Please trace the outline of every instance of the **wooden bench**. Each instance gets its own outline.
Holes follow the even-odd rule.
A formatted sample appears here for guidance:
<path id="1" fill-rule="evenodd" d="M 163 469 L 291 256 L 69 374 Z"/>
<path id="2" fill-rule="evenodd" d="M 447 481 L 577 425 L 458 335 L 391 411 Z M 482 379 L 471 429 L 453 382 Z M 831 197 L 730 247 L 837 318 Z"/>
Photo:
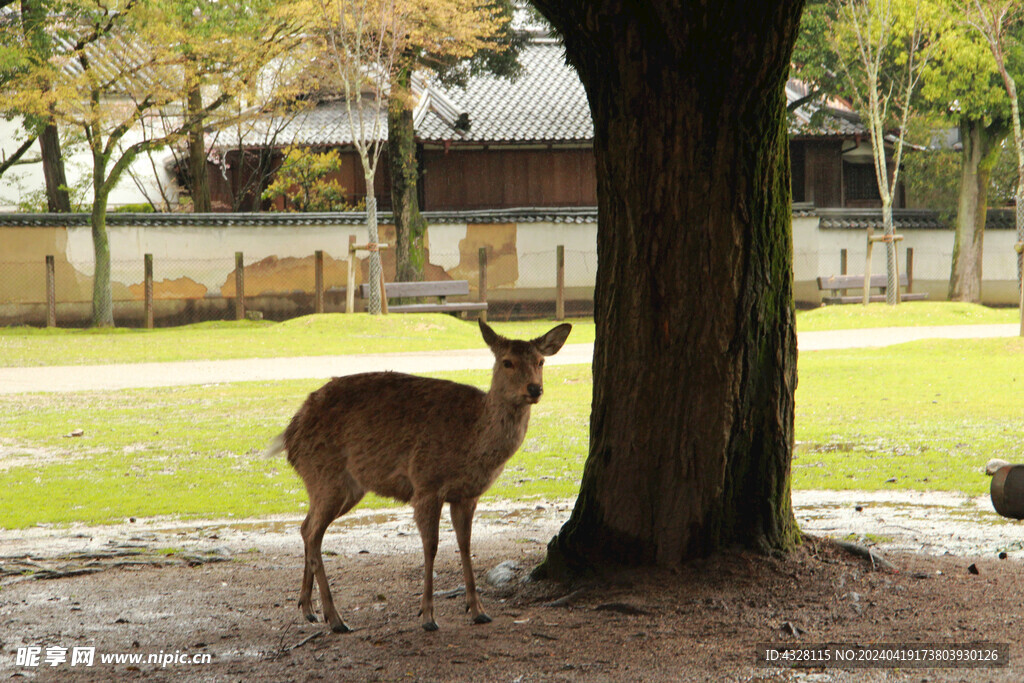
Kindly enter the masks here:
<path id="1" fill-rule="evenodd" d="M 836 275 L 828 277 L 817 277 L 818 291 L 829 291 L 830 295 L 822 296 L 822 304 L 846 304 L 863 303 L 863 289 L 865 280 L 863 275 Z M 885 302 L 888 283 L 887 274 L 871 275 L 870 288 L 879 290 L 879 293 L 869 295 L 869 301 L 874 302 Z M 903 291 L 900 296 L 901 301 L 916 301 L 928 299 L 928 293 L 915 293 Z M 909 279 L 906 273 L 901 273 L 899 277 L 899 287 L 904 290 L 909 286 Z M 844 295 L 845 290 L 857 291 L 855 295 Z"/>
<path id="2" fill-rule="evenodd" d="M 428 303 L 389 305 L 388 312 L 397 313 L 421 313 L 440 312 L 487 311 L 488 306 L 487 302 L 447 302 L 447 296 L 467 296 L 469 292 L 469 283 L 465 280 L 449 280 L 447 281 L 410 282 L 400 282 L 384 283 L 387 299 L 405 298 L 437 297 L 437 303 Z M 368 299 L 370 294 L 370 285 L 365 283 L 359 286 L 359 294 L 362 299 Z"/>

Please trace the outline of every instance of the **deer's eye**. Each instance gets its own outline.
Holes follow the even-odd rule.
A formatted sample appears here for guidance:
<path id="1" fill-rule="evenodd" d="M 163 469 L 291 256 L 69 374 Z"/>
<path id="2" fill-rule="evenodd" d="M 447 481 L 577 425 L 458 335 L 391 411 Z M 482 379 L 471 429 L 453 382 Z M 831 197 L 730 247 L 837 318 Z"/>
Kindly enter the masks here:
<path id="1" fill-rule="evenodd" d="M 540 359 L 538 365 L 541 367 L 543 367 L 544 363 L 544 359 Z"/>
<path id="2" fill-rule="evenodd" d="M 511 360 L 505 360 L 504 359 L 503 364 L 505 368 L 512 369 L 514 366 Z"/>

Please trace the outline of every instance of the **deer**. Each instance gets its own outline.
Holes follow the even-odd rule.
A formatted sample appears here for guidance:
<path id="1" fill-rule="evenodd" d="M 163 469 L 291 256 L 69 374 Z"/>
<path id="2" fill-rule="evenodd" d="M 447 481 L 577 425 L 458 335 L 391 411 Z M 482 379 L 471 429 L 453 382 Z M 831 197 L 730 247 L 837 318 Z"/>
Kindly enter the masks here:
<path id="1" fill-rule="evenodd" d="M 312 602 L 313 578 L 317 581 L 324 620 L 336 634 L 350 632 L 334 605 L 321 554 L 322 540 L 329 525 L 354 507 L 370 491 L 411 505 L 424 552 L 424 581 L 420 607 L 423 630 L 438 631 L 433 604 L 433 574 L 443 504 L 448 504 L 461 558 L 465 586 L 466 610 L 475 624 L 491 623 L 476 588 L 470 553 L 472 523 L 479 497 L 490 488 L 525 439 L 531 408 L 543 396 L 543 359 L 560 351 L 572 328 L 562 323 L 534 340 L 511 340 L 500 336 L 480 319 L 480 333 L 495 357 L 489 391 L 446 380 L 392 372 L 373 372 L 334 378 L 309 395 L 284 431 L 271 442 L 264 454 L 269 457 L 286 452 L 288 461 L 306 485 L 309 501 L 308 512 L 300 528 L 304 546 L 304 566 L 298 606 L 307 621 L 317 622 Z"/>

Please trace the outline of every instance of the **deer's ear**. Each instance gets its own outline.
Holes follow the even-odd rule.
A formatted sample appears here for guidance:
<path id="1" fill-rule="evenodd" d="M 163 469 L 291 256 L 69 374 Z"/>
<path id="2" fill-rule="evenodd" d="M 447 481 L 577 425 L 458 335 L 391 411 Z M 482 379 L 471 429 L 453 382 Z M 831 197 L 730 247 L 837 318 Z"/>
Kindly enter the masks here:
<path id="1" fill-rule="evenodd" d="M 564 323 L 554 328 L 541 337 L 531 340 L 541 354 L 547 356 L 553 355 L 559 351 L 564 344 L 572 328 L 572 324 Z"/>
<path id="2" fill-rule="evenodd" d="M 481 333 L 484 340 L 487 345 L 492 348 L 502 340 L 502 337 L 495 332 L 481 319 L 478 319 L 478 321 Z"/>

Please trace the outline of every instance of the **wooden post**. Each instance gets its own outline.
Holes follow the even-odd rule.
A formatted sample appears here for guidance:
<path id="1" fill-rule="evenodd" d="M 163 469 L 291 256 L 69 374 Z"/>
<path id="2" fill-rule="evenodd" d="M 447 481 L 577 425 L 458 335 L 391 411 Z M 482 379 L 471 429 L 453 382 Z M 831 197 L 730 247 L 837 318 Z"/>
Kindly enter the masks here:
<path id="1" fill-rule="evenodd" d="M 1020 324 L 1019 336 L 1024 338 L 1024 281 L 1019 281 L 1019 302 Z M 1024 254 L 1024 242 L 1019 241 L 1013 246 L 1018 256 L 1018 263 L 1022 254 Z"/>
<path id="2" fill-rule="evenodd" d="M 907 294 L 913 292 L 913 276 L 914 254 L 913 248 L 908 247 L 906 250 L 906 273 L 908 282 L 906 290 Z"/>
<path id="3" fill-rule="evenodd" d="M 154 316 L 153 255 L 147 252 L 144 256 L 144 297 L 145 329 L 153 329 L 154 325 Z"/>
<path id="4" fill-rule="evenodd" d="M 354 313 L 355 291 L 355 245 L 356 239 L 355 235 L 350 235 L 349 240 L 347 275 L 346 302 L 346 313 Z"/>
<path id="5" fill-rule="evenodd" d="M 324 311 L 324 288 L 323 265 L 323 250 L 316 250 L 314 255 L 315 285 L 314 312 L 321 315 Z"/>
<path id="6" fill-rule="evenodd" d="M 383 268 L 380 268 L 380 278 L 379 276 L 381 299 L 381 315 L 388 315 L 388 306 L 386 289 Z"/>
<path id="7" fill-rule="evenodd" d="M 866 305 L 870 303 L 870 291 L 872 260 L 872 255 L 874 242 L 873 237 L 874 233 L 874 229 L 870 227 L 867 230 L 867 244 L 865 266 L 864 271 L 863 304 Z"/>
<path id="8" fill-rule="evenodd" d="M 895 304 L 901 303 L 900 277 L 899 279 L 900 271 L 898 257 L 898 241 L 902 239 L 902 235 L 893 235 L 886 241 L 891 241 L 894 254 L 893 260 L 894 278 L 893 282 L 895 287 L 894 298 L 893 300 Z M 886 246 L 887 250 L 890 248 L 887 244 Z"/>
<path id="9" fill-rule="evenodd" d="M 555 314 L 555 319 L 561 321 L 565 319 L 565 272 L 564 245 L 557 245 L 556 250 L 556 291 Z"/>
<path id="10" fill-rule="evenodd" d="M 55 281 L 55 258 L 52 254 L 45 257 L 46 279 L 47 313 L 47 327 L 56 327 L 56 304 Z"/>
<path id="11" fill-rule="evenodd" d="M 243 252 L 235 252 L 235 281 L 236 287 L 235 310 L 235 320 L 241 320 L 245 319 L 244 286 L 244 263 Z"/>
<path id="12" fill-rule="evenodd" d="M 873 228 L 867 228 L 867 250 L 865 268 L 863 302 L 865 305 L 869 303 L 870 297 L 871 266 L 873 246 L 874 242 L 892 243 L 895 250 L 897 244 L 904 239 L 903 235 L 897 234 L 889 236 L 884 234 L 875 237 Z M 899 283 L 899 276 L 898 259 L 894 259 L 895 293 L 895 303 L 900 303 L 901 297 Z"/>
<path id="13" fill-rule="evenodd" d="M 487 256 L 486 247 L 480 247 L 478 251 L 479 268 L 478 277 L 478 288 L 479 302 L 487 303 Z M 479 319 L 485 322 L 487 321 L 487 309 L 481 311 Z"/>
<path id="14" fill-rule="evenodd" d="M 848 271 L 848 251 L 846 248 L 842 248 L 840 254 L 840 275 L 847 275 Z M 846 296 L 847 290 L 844 289 L 839 291 L 840 296 Z"/>

